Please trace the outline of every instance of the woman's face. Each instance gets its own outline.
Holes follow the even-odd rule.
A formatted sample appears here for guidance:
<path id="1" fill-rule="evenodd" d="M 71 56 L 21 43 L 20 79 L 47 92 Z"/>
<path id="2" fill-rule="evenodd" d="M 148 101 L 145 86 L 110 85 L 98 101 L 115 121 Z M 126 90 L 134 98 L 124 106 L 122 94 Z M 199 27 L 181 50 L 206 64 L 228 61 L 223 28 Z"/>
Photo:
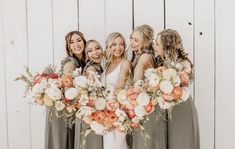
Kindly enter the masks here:
<path id="1" fill-rule="evenodd" d="M 141 38 L 141 37 L 140 33 L 135 31 L 135 32 L 132 33 L 130 39 L 130 44 L 131 48 L 134 52 L 139 50 L 141 46 L 141 41 L 142 43 Z"/>
<path id="2" fill-rule="evenodd" d="M 161 37 L 162 36 L 158 35 L 156 41 L 156 51 L 157 55 L 163 55 L 163 45 L 161 41 Z"/>
<path id="3" fill-rule="evenodd" d="M 70 41 L 68 42 L 70 42 L 69 46 L 71 51 L 74 55 L 81 55 L 84 50 L 85 46 L 83 41 L 81 37 L 77 34 L 73 34 Z"/>
<path id="4" fill-rule="evenodd" d="M 125 46 L 123 39 L 120 37 L 116 37 L 118 38 L 115 38 L 112 46 L 111 47 L 112 52 L 114 57 L 120 57 L 124 54 Z"/>
<path id="5" fill-rule="evenodd" d="M 103 52 L 100 46 L 94 42 L 92 42 L 88 44 L 87 47 L 87 55 L 89 60 L 94 62 L 96 63 L 100 63 L 102 59 L 103 55 Z"/>

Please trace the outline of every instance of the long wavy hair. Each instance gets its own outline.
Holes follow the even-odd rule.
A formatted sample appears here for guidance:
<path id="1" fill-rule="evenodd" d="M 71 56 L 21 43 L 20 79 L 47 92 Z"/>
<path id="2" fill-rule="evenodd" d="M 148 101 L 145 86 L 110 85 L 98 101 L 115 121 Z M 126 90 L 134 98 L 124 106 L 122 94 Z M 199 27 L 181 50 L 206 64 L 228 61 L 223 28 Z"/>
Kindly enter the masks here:
<path id="1" fill-rule="evenodd" d="M 65 36 L 66 46 L 66 51 L 67 55 L 73 57 L 77 59 L 74 55 L 74 54 L 69 51 L 71 51 L 70 48 L 70 42 L 73 35 L 76 34 L 81 37 L 81 38 L 84 43 L 84 48 L 86 45 L 86 40 L 83 34 L 79 31 L 72 31 L 66 34 L 68 35 Z M 85 61 L 85 48 L 82 53 L 82 59 L 78 61 Z"/>
<path id="2" fill-rule="evenodd" d="M 182 40 L 179 34 L 176 30 L 171 29 L 168 29 L 164 30 L 159 33 L 158 32 L 158 36 L 160 36 L 160 39 L 163 46 L 163 59 L 167 59 L 173 61 L 183 60 L 187 60 L 192 64 L 188 57 L 188 53 L 186 53 L 184 49 Z"/>

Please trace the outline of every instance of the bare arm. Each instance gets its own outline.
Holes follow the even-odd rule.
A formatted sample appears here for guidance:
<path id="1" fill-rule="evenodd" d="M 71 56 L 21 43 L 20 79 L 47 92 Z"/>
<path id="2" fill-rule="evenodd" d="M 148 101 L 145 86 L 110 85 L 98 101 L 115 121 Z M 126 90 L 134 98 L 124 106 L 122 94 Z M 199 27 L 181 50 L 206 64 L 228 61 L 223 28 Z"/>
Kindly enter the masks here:
<path id="1" fill-rule="evenodd" d="M 74 64 L 70 61 L 66 63 L 63 67 L 63 73 L 67 75 L 68 74 L 72 74 L 75 69 L 75 68 Z"/>
<path id="2" fill-rule="evenodd" d="M 144 78 L 144 72 L 146 69 L 154 67 L 153 64 L 151 55 L 147 54 L 143 54 L 139 59 L 137 64 L 135 68 L 134 69 L 134 80 L 143 80 Z"/>
<path id="3" fill-rule="evenodd" d="M 118 80 L 117 81 L 116 88 L 117 90 L 125 86 L 126 77 L 130 74 L 131 70 L 131 64 L 129 60 L 126 59 L 122 61 L 121 68 Z"/>

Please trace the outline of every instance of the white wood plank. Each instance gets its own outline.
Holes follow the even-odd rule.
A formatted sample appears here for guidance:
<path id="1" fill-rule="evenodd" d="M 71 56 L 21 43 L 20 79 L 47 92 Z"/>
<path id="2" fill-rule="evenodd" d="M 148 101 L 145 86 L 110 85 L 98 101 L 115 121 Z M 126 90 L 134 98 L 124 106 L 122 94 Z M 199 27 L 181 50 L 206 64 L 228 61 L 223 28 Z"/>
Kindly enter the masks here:
<path id="1" fill-rule="evenodd" d="M 127 45 L 129 45 L 130 34 L 132 29 L 132 1 L 120 0 L 119 1 L 113 0 L 107 0 L 106 3 L 106 39 L 108 35 L 113 32 L 120 32 L 125 38 Z"/>
<path id="2" fill-rule="evenodd" d="M 0 140 L 0 148 L 3 149 L 8 149 L 8 140 L 7 127 L 7 111 L 6 102 L 5 85 L 5 65 L 4 61 L 5 61 L 4 55 L 5 57 L 4 50 L 4 35 L 3 18 L 3 2 L 4 1 L 0 0 L 0 67 L 1 65 L 0 70 L 0 98 L 0 133 L 1 131 Z"/>
<path id="3" fill-rule="evenodd" d="M 206 0 L 208 1 L 200 0 L 196 0 L 195 3 L 195 100 L 199 117 L 200 136 L 201 146 L 202 149 L 214 149 L 214 84 L 215 86 L 214 79 L 214 39 L 214 0 Z M 202 35 L 199 34 L 202 32 Z"/>
<path id="4" fill-rule="evenodd" d="M 4 25 L 4 33 L 5 37 L 4 38 L 5 51 L 6 71 L 5 69 L 6 75 L 6 89 L 7 99 L 8 127 L 9 145 L 9 149 L 17 149 L 15 148 L 23 149 L 27 149 L 31 148 L 30 135 L 30 122 L 29 118 L 30 116 L 29 109 L 29 105 L 26 100 L 22 98 L 25 89 L 24 88 L 22 82 L 17 82 L 13 81 L 18 75 L 24 71 L 23 64 L 27 64 L 27 47 L 26 24 L 26 7 L 25 0 L 3 0 L 3 9 L 4 15 L 3 19 Z"/>
<path id="5" fill-rule="evenodd" d="M 147 1 L 139 0 L 135 0 L 134 3 L 134 25 L 137 26 L 144 24 L 148 24 L 154 28 L 155 34 L 155 38 L 157 34 L 157 33 L 164 29 L 164 1 L 162 0 L 145 0 Z"/>
<path id="6" fill-rule="evenodd" d="M 166 11 L 166 28 L 169 28 L 177 30 L 180 34 L 184 43 L 184 47 L 189 54 L 189 55 L 192 61 L 193 60 L 193 22 L 193 0 L 166 0 L 166 7 L 165 5 Z M 189 25 L 190 22 L 192 25 Z"/>
<path id="7" fill-rule="evenodd" d="M 78 7 L 77 0 L 53 0 L 53 21 L 54 41 L 54 63 L 59 69 L 61 60 L 66 56 L 65 43 L 65 37 L 67 33 L 73 30 L 78 30 Z"/>
<path id="8" fill-rule="evenodd" d="M 234 72 L 235 74 L 234 63 L 235 65 L 234 57 L 235 53 L 234 51 L 235 47 L 234 43 L 235 25 L 235 20 L 232 19 L 235 12 L 234 5 L 234 1 L 230 0 L 226 1 L 227 2 L 220 0 L 216 0 L 216 149 L 227 148 L 235 148 L 234 135 L 235 137 L 235 119 L 233 115 L 234 113 L 235 96 L 234 92 L 235 86 Z"/>
<path id="9" fill-rule="evenodd" d="M 53 19 L 52 0 L 39 0 L 41 1 L 33 0 L 28 0 L 27 8 L 28 14 L 28 46 L 29 52 L 28 50 L 29 67 L 32 72 L 42 72 L 44 67 L 49 64 L 53 64 Z M 45 109 L 37 105 L 31 104 L 31 131 L 32 149 L 40 149 L 44 148 L 45 120 Z"/>
<path id="10" fill-rule="evenodd" d="M 100 1 L 94 0 L 79 0 L 79 29 L 84 35 L 87 40 L 92 39 L 94 39 L 100 42 L 103 48 L 105 45 L 105 37 L 106 33 L 105 19 L 105 0 L 98 0 Z"/>

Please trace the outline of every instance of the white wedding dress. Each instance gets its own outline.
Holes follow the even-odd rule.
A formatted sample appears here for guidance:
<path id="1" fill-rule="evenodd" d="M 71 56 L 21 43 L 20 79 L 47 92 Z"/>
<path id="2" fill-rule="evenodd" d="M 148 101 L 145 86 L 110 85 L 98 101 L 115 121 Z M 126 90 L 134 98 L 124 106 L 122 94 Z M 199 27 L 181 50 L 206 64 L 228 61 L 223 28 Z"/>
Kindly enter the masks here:
<path id="1" fill-rule="evenodd" d="M 113 131 L 115 132 L 110 132 L 103 135 L 103 149 L 128 149 L 128 146 L 126 140 L 126 134 L 118 131 Z M 114 90 L 118 80 L 118 77 L 120 73 L 121 65 L 121 61 L 118 65 L 112 72 L 107 75 L 106 74 L 106 69 L 104 72 L 102 77 L 102 81 L 108 89 L 113 90 Z"/>

